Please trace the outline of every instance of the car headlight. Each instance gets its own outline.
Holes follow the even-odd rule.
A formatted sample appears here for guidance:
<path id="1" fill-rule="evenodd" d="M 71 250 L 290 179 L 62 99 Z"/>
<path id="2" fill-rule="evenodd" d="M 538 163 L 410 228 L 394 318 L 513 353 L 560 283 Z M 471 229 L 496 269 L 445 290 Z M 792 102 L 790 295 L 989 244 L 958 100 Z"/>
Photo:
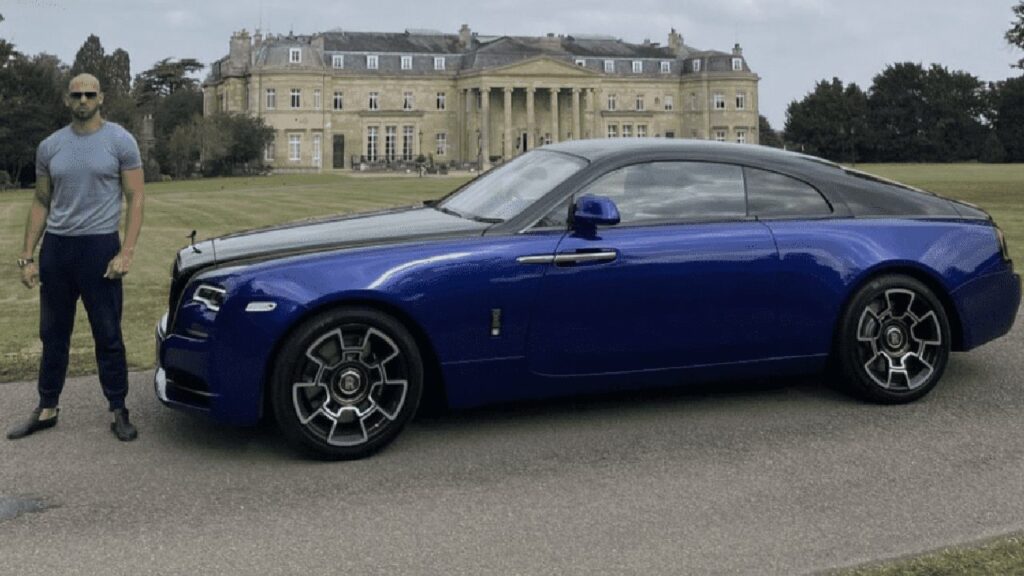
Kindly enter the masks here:
<path id="1" fill-rule="evenodd" d="M 192 300 L 198 302 L 205 304 L 211 311 L 218 311 L 223 303 L 226 295 L 226 290 L 220 287 L 206 284 L 202 284 L 197 288 L 193 294 Z"/>

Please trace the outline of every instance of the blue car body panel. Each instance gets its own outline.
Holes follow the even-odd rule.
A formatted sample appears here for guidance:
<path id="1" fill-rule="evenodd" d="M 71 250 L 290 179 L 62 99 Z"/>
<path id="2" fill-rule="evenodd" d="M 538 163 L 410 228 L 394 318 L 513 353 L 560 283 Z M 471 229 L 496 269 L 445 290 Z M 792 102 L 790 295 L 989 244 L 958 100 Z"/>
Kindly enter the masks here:
<path id="1" fill-rule="evenodd" d="M 362 233 L 338 232 L 333 228 L 353 225 L 347 219 L 318 223 L 318 237 L 303 243 L 301 230 L 290 229 L 266 250 L 254 252 L 244 246 L 259 235 L 208 242 L 180 253 L 177 268 L 212 257 L 220 241 L 223 253 L 233 249 L 239 258 L 176 277 L 169 314 L 158 330 L 158 393 L 162 401 L 176 407 L 204 412 L 220 421 L 243 425 L 259 420 L 276 351 L 295 327 L 318 312 L 341 304 L 375 306 L 406 322 L 438 369 L 449 405 L 463 407 L 513 400 L 721 378 L 811 372 L 824 367 L 843 306 L 860 286 L 879 273 L 899 271 L 927 281 L 947 304 L 952 326 L 960 333 L 954 348 L 965 351 L 1008 332 L 1020 302 L 1020 280 L 1000 251 L 992 222 L 973 216 L 853 218 L 837 194 L 834 218 L 720 222 L 680 222 L 642 226 L 602 226 L 592 236 L 554 228 L 492 233 L 493 228 L 419 208 L 355 220 Z M 202 283 L 222 287 L 226 296 L 218 312 L 191 298 Z M 404 222 L 421 236 L 389 241 L 388 223 Z M 970 212 L 943 204 L 942 213 Z M 565 265 L 557 258 L 582 256 L 588 256 Z"/>

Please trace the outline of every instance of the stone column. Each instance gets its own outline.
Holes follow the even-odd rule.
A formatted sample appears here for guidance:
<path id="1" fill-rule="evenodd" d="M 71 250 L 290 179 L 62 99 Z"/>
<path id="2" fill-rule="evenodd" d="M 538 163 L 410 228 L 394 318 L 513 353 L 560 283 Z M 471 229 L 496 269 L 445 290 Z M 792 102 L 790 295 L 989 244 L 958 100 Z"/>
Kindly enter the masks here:
<path id="1" fill-rule="evenodd" d="M 572 107 L 571 105 L 573 121 L 572 122 L 573 127 L 572 138 L 577 140 L 582 139 L 581 129 L 580 106 L 580 89 L 574 87 L 572 90 Z"/>
<path id="2" fill-rule="evenodd" d="M 527 146 L 530 151 L 535 148 L 535 133 L 536 129 L 535 120 L 534 98 L 536 89 L 533 87 L 528 87 L 526 91 L 527 101 L 526 99 L 527 119 Z"/>
<path id="3" fill-rule="evenodd" d="M 586 102 L 585 100 L 586 116 L 586 125 L 589 133 L 584 135 L 585 138 L 594 138 L 598 137 L 596 126 L 596 119 L 597 115 L 595 109 L 595 90 L 592 88 L 588 88 L 585 92 Z"/>
<path id="4" fill-rule="evenodd" d="M 552 143 L 556 143 L 559 142 L 559 136 L 558 131 L 559 127 L 558 108 L 558 93 L 559 89 L 553 86 L 550 90 L 551 118 L 551 133 Z"/>
<path id="5" fill-rule="evenodd" d="M 490 151 L 489 147 L 490 141 L 489 127 L 490 111 L 490 105 L 489 101 L 490 87 L 482 87 L 480 90 L 481 95 L 480 126 L 480 134 L 481 140 L 480 144 L 481 164 L 481 170 L 486 170 L 490 168 Z"/>
<path id="6" fill-rule="evenodd" d="M 507 86 L 504 89 L 504 153 L 503 157 L 506 161 L 514 156 L 514 149 L 512 145 L 512 97 L 514 88 Z"/>

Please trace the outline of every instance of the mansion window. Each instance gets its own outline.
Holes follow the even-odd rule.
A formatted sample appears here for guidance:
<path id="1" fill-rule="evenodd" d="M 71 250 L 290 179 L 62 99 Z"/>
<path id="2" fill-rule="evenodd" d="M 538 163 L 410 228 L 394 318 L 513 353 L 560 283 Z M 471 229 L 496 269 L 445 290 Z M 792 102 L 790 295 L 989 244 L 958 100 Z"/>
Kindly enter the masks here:
<path id="1" fill-rule="evenodd" d="M 543 140 L 544 145 L 549 145 L 553 142 L 551 133 L 545 133 Z"/>
<path id="2" fill-rule="evenodd" d="M 714 130 L 714 140 L 720 142 L 726 142 L 726 130 Z"/>
<path id="3" fill-rule="evenodd" d="M 379 59 L 378 55 L 366 55 L 366 65 L 367 69 L 372 70 L 377 70 L 379 65 Z"/>
<path id="4" fill-rule="evenodd" d="M 274 161 L 276 153 L 275 142 L 272 137 L 266 145 L 265 150 L 264 160 L 269 162 Z"/>
<path id="5" fill-rule="evenodd" d="M 586 66 L 586 60 L 584 59 L 575 59 L 575 63 L 577 66 L 584 67 Z"/>
<path id="6" fill-rule="evenodd" d="M 699 73 L 701 70 L 701 61 L 699 60 L 693 60 L 692 63 L 692 71 L 695 73 Z"/>
<path id="7" fill-rule="evenodd" d="M 301 134 L 289 134 L 289 161 L 299 161 L 301 157 Z"/>
<path id="8" fill-rule="evenodd" d="M 333 95 L 333 110 L 343 110 L 343 93 L 339 91 L 335 91 Z"/>
<path id="9" fill-rule="evenodd" d="M 290 94 L 290 102 L 291 108 L 301 108 L 301 89 L 291 89 Z"/>
<path id="10" fill-rule="evenodd" d="M 414 104 L 414 97 L 412 92 L 403 92 L 403 110 L 408 111 L 413 110 Z"/>
<path id="11" fill-rule="evenodd" d="M 436 155 L 441 156 L 446 155 L 447 151 L 447 134 L 444 132 L 440 132 L 436 134 Z"/>
<path id="12" fill-rule="evenodd" d="M 641 124 L 636 126 L 636 136 L 639 138 L 643 138 L 647 137 L 647 125 Z"/>
<path id="13" fill-rule="evenodd" d="M 736 130 L 736 142 L 744 145 L 747 141 L 746 134 L 746 130 Z"/>
<path id="14" fill-rule="evenodd" d="M 698 101 L 696 93 L 691 93 L 689 96 L 689 104 L 688 106 L 690 111 L 694 111 L 698 110 Z"/>
<path id="15" fill-rule="evenodd" d="M 412 161 L 414 149 L 413 148 L 414 126 L 408 125 L 403 126 L 403 142 L 402 159 L 406 161 Z"/>
<path id="16" fill-rule="evenodd" d="M 314 95 L 313 93 L 314 101 L 314 109 L 319 111 L 322 107 L 322 95 L 320 89 L 314 89 Z"/>
<path id="17" fill-rule="evenodd" d="M 615 73 L 615 64 L 613 60 L 604 60 L 604 73 Z"/>
<path id="18" fill-rule="evenodd" d="M 446 94 L 443 92 L 438 92 L 436 96 L 436 106 L 437 110 L 442 111 L 446 110 Z"/>
<path id="19" fill-rule="evenodd" d="M 374 126 L 367 127 L 367 137 L 366 156 L 368 161 L 373 162 L 377 160 L 378 154 L 378 127 Z"/>
<path id="20" fill-rule="evenodd" d="M 725 102 L 724 95 L 720 93 L 715 93 L 713 96 L 713 109 L 718 110 L 725 110 L 726 107 Z"/>
<path id="21" fill-rule="evenodd" d="M 446 61 L 445 57 L 434 57 L 434 70 L 446 70 Z"/>
<path id="22" fill-rule="evenodd" d="M 344 69 L 344 55 L 336 55 L 338 54 L 332 56 L 332 67 L 336 69 Z"/>
<path id="23" fill-rule="evenodd" d="M 368 99 L 368 110 L 379 110 L 379 92 L 370 92 Z"/>
<path id="24" fill-rule="evenodd" d="M 401 70 L 412 70 L 412 56 L 401 56 Z"/>
<path id="25" fill-rule="evenodd" d="M 671 71 L 671 62 L 667 61 L 661 61 L 660 64 L 660 72 L 663 73 L 670 73 Z"/>
<path id="26" fill-rule="evenodd" d="M 291 48 L 289 51 L 289 63 L 301 63 L 301 49 L 297 48 Z"/>
<path id="27" fill-rule="evenodd" d="M 742 59 L 738 58 L 733 58 L 732 61 L 732 70 L 735 71 L 741 71 L 742 69 Z"/>
<path id="28" fill-rule="evenodd" d="M 674 99 L 672 95 L 666 95 L 663 100 L 664 104 L 664 111 L 672 111 L 674 108 Z"/>
<path id="29" fill-rule="evenodd" d="M 645 102 L 643 94 L 637 94 L 635 100 L 635 111 L 645 111 Z"/>
<path id="30" fill-rule="evenodd" d="M 736 94 L 736 110 L 746 110 L 746 94 L 741 92 Z"/>
<path id="31" fill-rule="evenodd" d="M 636 60 L 632 61 L 632 72 L 635 73 L 642 73 L 643 71 L 643 63 L 644 62 Z"/>
<path id="32" fill-rule="evenodd" d="M 268 88 L 266 91 L 266 107 L 268 110 L 272 110 L 276 108 L 276 89 Z"/>
<path id="33" fill-rule="evenodd" d="M 609 124 L 607 128 L 607 138 L 618 138 L 618 129 L 617 125 L 613 124 Z"/>
<path id="34" fill-rule="evenodd" d="M 630 124 L 623 124 L 621 128 L 622 128 L 622 138 L 629 138 L 633 136 L 632 125 Z"/>
<path id="35" fill-rule="evenodd" d="M 396 126 L 385 126 L 385 159 L 390 162 L 395 160 L 396 156 L 396 150 L 397 128 Z"/>
<path id="36" fill-rule="evenodd" d="M 322 136 L 321 134 L 313 134 L 313 147 L 312 154 L 313 156 L 312 161 L 315 166 L 320 166 L 322 158 L 321 148 Z"/>
<path id="37" fill-rule="evenodd" d="M 617 99 L 615 94 L 608 94 L 607 99 L 607 111 L 615 111 L 617 104 Z"/>

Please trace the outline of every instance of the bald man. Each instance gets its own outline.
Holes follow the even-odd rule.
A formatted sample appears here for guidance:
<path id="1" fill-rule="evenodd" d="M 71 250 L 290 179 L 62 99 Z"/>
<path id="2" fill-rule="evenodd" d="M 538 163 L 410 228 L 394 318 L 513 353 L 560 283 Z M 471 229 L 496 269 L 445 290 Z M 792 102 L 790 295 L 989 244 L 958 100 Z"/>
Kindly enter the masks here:
<path id="1" fill-rule="evenodd" d="M 122 302 L 122 278 L 129 272 L 143 220 L 144 182 L 139 148 L 133 136 L 119 125 L 104 120 L 99 112 L 104 98 L 99 82 L 93 75 L 81 74 L 71 80 L 64 100 L 72 115 L 72 123 L 49 136 L 38 147 L 36 161 L 37 180 L 34 198 L 27 218 L 22 255 L 17 260 L 23 284 L 30 289 L 40 285 L 40 337 L 43 349 L 38 380 L 39 405 L 26 420 L 9 429 L 7 437 L 14 440 L 57 425 L 59 397 L 65 382 L 71 336 L 78 299 L 83 300 L 93 335 L 100 382 L 114 418 L 110 428 L 120 441 L 135 440 L 138 430 L 131 424 L 125 404 L 127 389 L 126 355 L 121 330 Z M 119 236 L 122 194 L 128 207 L 123 245 Z M 42 236 L 38 267 L 34 249 Z"/>

